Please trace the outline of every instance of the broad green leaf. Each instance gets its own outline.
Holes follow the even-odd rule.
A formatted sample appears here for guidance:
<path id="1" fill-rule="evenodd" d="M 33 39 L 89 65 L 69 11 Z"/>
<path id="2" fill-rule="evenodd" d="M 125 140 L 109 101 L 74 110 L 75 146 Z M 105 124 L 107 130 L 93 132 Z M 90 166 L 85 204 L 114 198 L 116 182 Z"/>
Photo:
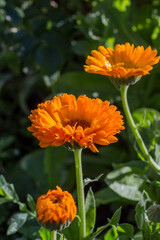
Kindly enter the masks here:
<path id="1" fill-rule="evenodd" d="M 138 189 L 138 186 L 134 185 L 136 186 L 127 185 L 127 184 L 120 183 L 117 181 L 113 181 L 115 182 L 111 183 L 107 181 L 110 188 L 120 196 L 129 200 L 136 201 L 138 201 L 140 199 L 141 193 Z"/>
<path id="2" fill-rule="evenodd" d="M 121 214 L 121 206 L 120 208 L 116 210 L 112 217 L 109 221 L 109 224 L 112 225 L 117 225 L 119 222 Z"/>
<path id="3" fill-rule="evenodd" d="M 105 179 L 105 181 L 109 187 L 111 189 L 120 196 L 129 200 L 134 201 L 139 201 L 141 194 L 140 190 L 139 190 L 144 181 L 143 179 L 132 173 L 132 171 L 130 167 L 120 167 L 120 168 L 115 170 L 107 175 Z"/>
<path id="4" fill-rule="evenodd" d="M 118 177 L 124 174 L 127 174 L 132 172 L 132 168 L 128 166 L 124 166 L 124 167 L 114 170 L 107 175 L 107 179 L 110 180 Z"/>
<path id="5" fill-rule="evenodd" d="M 33 197 L 29 194 L 27 194 L 27 202 L 30 209 L 30 210 L 34 212 L 36 207 L 35 201 L 34 201 Z"/>
<path id="6" fill-rule="evenodd" d="M 90 188 L 87 194 L 85 207 L 86 217 L 86 236 L 87 236 L 92 233 L 93 230 L 95 225 L 96 217 L 96 207 L 94 195 L 91 188 Z"/>
<path id="7" fill-rule="evenodd" d="M 127 235 L 128 237 L 132 237 L 134 232 L 134 229 L 132 225 L 127 223 L 122 224 L 118 225 L 117 230 L 118 234 L 121 235 Z"/>
<path id="8" fill-rule="evenodd" d="M 27 213 L 15 213 L 9 220 L 9 226 L 7 230 L 7 235 L 10 235 L 15 233 L 23 226 L 27 219 L 28 215 Z"/>
<path id="9" fill-rule="evenodd" d="M 42 227 L 39 232 L 42 239 L 43 240 L 50 240 L 50 231 L 47 229 Z"/>

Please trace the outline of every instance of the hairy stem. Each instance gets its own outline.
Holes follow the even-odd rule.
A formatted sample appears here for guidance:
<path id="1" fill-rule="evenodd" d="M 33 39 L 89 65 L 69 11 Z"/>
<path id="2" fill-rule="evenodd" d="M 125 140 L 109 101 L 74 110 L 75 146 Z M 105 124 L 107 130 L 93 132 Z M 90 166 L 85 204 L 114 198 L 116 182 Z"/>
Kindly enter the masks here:
<path id="1" fill-rule="evenodd" d="M 122 85 L 121 86 L 120 91 L 121 93 L 122 103 L 125 114 L 129 125 L 136 140 L 138 145 L 141 150 L 143 154 L 143 155 L 152 168 L 158 172 L 160 172 L 160 167 L 153 159 L 149 153 L 148 150 L 145 145 L 137 128 L 132 117 L 129 107 L 127 99 L 127 94 L 128 86 Z"/>
<path id="2" fill-rule="evenodd" d="M 50 239 L 53 240 L 57 240 L 57 231 L 51 231 L 51 235 Z"/>
<path id="3" fill-rule="evenodd" d="M 83 175 L 82 170 L 81 157 L 82 149 L 75 149 L 74 152 L 75 161 L 76 175 L 77 188 L 78 202 L 78 208 L 79 214 L 81 221 L 79 227 L 79 240 L 85 239 L 84 238 L 86 234 L 86 222 L 85 207 L 84 192 Z"/>

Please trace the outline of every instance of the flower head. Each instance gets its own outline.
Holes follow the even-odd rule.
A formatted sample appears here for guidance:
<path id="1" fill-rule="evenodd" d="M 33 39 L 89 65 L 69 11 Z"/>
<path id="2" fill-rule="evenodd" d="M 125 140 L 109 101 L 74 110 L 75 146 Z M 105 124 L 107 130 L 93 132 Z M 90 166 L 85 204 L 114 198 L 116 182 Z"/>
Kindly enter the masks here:
<path id="1" fill-rule="evenodd" d="M 98 152 L 98 150 L 94 144 L 107 145 L 111 143 L 117 142 L 117 138 L 114 135 L 118 133 L 124 129 L 122 117 L 119 111 L 116 111 L 117 108 L 108 101 L 103 101 L 99 99 L 91 99 L 84 95 L 80 96 L 76 99 L 74 95 L 63 94 L 62 96 L 56 97 L 50 100 L 38 105 L 37 109 L 31 111 L 29 118 L 33 124 L 27 129 L 33 133 L 33 134 L 40 142 L 40 147 L 46 147 L 51 145 L 56 146 L 60 146 L 64 144 L 69 143 L 73 147 L 77 146 L 83 148 L 89 147 L 93 152 Z"/>
<path id="2" fill-rule="evenodd" d="M 139 80 L 141 76 L 148 74 L 150 70 L 152 70 L 152 66 L 160 61 L 160 56 L 156 56 L 157 54 L 157 50 L 152 50 L 150 46 L 145 49 L 143 46 L 134 47 L 134 44 L 126 43 L 124 44 L 119 44 L 115 45 L 115 49 L 110 48 L 106 48 L 102 46 L 99 47 L 97 52 L 96 50 L 91 51 L 92 56 L 88 56 L 86 60 L 86 65 L 83 66 L 86 72 L 99 74 L 108 76 L 116 85 L 125 85 L 132 84 Z"/>
<path id="3" fill-rule="evenodd" d="M 38 221 L 42 226 L 51 230 L 61 230 L 68 226 L 73 220 L 75 217 L 77 211 L 74 200 L 72 196 L 69 192 L 65 191 L 61 191 L 63 190 L 61 188 L 57 186 L 57 190 L 49 190 L 46 195 L 41 195 L 38 199 L 36 205 L 37 219 Z"/>

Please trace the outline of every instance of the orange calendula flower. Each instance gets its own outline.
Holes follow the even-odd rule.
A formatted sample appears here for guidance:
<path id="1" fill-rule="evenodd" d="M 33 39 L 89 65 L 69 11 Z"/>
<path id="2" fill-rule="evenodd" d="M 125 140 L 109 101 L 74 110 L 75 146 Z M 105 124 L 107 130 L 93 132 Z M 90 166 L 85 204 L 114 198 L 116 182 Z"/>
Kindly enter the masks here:
<path id="1" fill-rule="evenodd" d="M 49 190 L 46 194 L 39 197 L 37 201 L 36 206 L 37 219 L 40 224 L 44 227 L 52 231 L 53 230 L 61 230 L 68 226 L 72 222 L 76 215 L 77 210 L 75 204 L 74 200 L 71 194 L 67 191 L 62 191 L 61 187 L 56 186 L 57 190 Z"/>
<path id="2" fill-rule="evenodd" d="M 157 50 L 152 50 L 150 46 L 145 49 L 141 46 L 134 47 L 134 44 L 127 43 L 123 44 L 119 44 L 115 45 L 115 49 L 110 48 L 106 48 L 100 45 L 97 52 L 96 50 L 91 51 L 92 56 L 88 56 L 86 60 L 86 65 L 83 66 L 86 72 L 99 74 L 109 76 L 112 82 L 117 85 L 125 85 L 132 84 L 139 80 L 141 76 L 148 74 L 150 70 L 152 70 L 152 66 L 159 62 L 160 56 L 156 56 L 157 54 Z"/>
<path id="3" fill-rule="evenodd" d="M 114 135 L 118 133 L 124 129 L 122 117 L 119 111 L 116 111 L 116 106 L 110 105 L 110 101 L 103 101 L 99 99 L 91 99 L 84 95 L 80 96 L 76 99 L 74 95 L 63 94 L 62 96 L 56 97 L 50 100 L 38 105 L 37 109 L 31 111 L 31 115 L 29 117 L 32 123 L 31 127 L 28 128 L 39 141 L 42 148 L 47 147 L 51 145 L 56 146 L 60 146 L 64 144 L 69 143 L 73 147 L 77 147 L 85 148 L 89 147 L 93 152 L 98 152 L 98 150 L 94 144 L 107 145 L 111 143 L 117 142 L 117 138 Z"/>

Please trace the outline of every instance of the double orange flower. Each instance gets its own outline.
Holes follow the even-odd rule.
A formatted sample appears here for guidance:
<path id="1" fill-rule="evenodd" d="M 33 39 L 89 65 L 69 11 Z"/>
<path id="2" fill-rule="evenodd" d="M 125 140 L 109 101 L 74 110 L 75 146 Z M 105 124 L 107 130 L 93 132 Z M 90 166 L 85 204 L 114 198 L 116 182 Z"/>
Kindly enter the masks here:
<path id="1" fill-rule="evenodd" d="M 115 84 L 120 85 L 127 85 L 131 83 L 135 83 L 135 81 L 139 80 L 141 76 L 148 74 L 150 70 L 152 70 L 152 66 L 159 62 L 160 56 L 156 56 L 157 54 L 157 50 L 152 50 L 150 46 L 145 49 L 141 46 L 134 47 L 134 44 L 126 43 L 124 44 L 119 44 L 115 45 L 115 49 L 110 48 L 106 48 L 102 46 L 98 47 L 98 51 L 96 50 L 92 50 L 91 53 L 92 56 L 88 56 L 86 60 L 86 64 L 84 68 L 86 72 L 99 74 L 108 76 Z"/>
<path id="2" fill-rule="evenodd" d="M 98 150 L 94 144 L 107 145 L 113 143 L 117 141 L 115 135 L 124 129 L 122 117 L 120 113 L 114 105 L 110 105 L 109 101 L 103 101 L 99 99 L 91 99 L 86 96 L 79 96 L 77 100 L 73 95 L 64 94 L 58 97 L 54 97 L 53 99 L 40 104 L 39 104 L 37 109 L 31 111 L 31 115 L 29 117 L 32 123 L 31 127 L 28 128 L 39 141 L 42 148 L 52 145 L 55 146 L 60 146 L 69 143 L 71 147 L 77 147 L 85 148 L 89 147 L 93 152 L 98 152 Z"/>

